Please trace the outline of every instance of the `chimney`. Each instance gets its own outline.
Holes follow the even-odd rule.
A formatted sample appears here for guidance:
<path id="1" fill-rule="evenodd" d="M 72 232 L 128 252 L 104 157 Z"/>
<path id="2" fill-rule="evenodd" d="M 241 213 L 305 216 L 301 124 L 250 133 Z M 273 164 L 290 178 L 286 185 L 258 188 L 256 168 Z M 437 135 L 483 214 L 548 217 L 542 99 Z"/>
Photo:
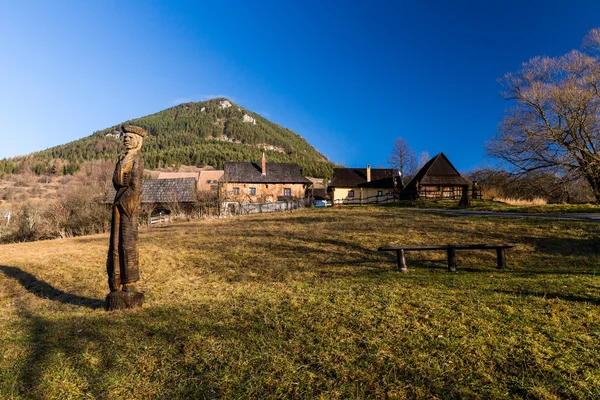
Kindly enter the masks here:
<path id="1" fill-rule="evenodd" d="M 366 168 L 366 172 L 367 182 L 370 182 L 371 180 L 371 169 L 370 165 L 367 165 Z"/>
<path id="2" fill-rule="evenodd" d="M 262 176 L 266 176 L 266 159 L 263 151 L 262 160 Z"/>

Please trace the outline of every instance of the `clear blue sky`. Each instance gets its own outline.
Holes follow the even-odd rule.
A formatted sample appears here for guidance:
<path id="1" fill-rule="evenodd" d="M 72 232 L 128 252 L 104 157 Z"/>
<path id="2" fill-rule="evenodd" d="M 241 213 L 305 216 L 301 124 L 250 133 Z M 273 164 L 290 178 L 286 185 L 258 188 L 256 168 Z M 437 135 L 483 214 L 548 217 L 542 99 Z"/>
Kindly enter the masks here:
<path id="1" fill-rule="evenodd" d="M 486 164 L 483 145 L 495 132 L 507 104 L 499 95 L 498 79 L 535 55 L 557 56 L 580 46 L 582 38 L 590 29 L 600 26 L 600 1 L 591 1 L 349 1 L 108 1 L 44 1 L 0 0 L 0 158 L 24 154 L 75 140 L 122 121 L 151 114 L 182 102 L 199 101 L 221 95 L 300 134 L 333 161 L 351 167 L 384 166 L 396 137 L 403 136 L 416 152 L 427 151 L 432 156 L 443 150 L 461 172 Z"/>

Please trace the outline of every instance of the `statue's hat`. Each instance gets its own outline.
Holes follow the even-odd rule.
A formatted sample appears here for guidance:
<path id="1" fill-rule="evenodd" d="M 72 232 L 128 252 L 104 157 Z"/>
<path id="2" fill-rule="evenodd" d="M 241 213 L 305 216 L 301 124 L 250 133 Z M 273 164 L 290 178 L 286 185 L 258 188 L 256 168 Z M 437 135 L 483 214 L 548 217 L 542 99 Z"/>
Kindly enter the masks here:
<path id="1" fill-rule="evenodd" d="M 128 133 L 133 133 L 138 135 L 142 137 L 146 136 L 148 133 L 148 131 L 138 126 L 130 125 L 122 125 L 121 128 L 123 132 Z"/>

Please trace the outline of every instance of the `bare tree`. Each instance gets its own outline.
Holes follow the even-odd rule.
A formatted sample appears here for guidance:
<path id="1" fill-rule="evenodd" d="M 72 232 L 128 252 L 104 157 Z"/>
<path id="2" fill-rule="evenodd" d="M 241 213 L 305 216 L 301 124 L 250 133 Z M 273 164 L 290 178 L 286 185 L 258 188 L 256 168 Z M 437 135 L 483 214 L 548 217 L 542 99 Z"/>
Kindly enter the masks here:
<path id="1" fill-rule="evenodd" d="M 416 169 L 416 159 L 414 151 L 409 147 L 405 139 L 401 137 L 398 137 L 395 142 L 391 153 L 387 161 L 390 166 L 397 169 L 401 174 L 401 179 L 404 185 L 405 177 L 413 175 Z"/>
<path id="2" fill-rule="evenodd" d="M 600 201 L 600 61 L 600 29 L 594 29 L 585 37 L 582 51 L 574 50 L 560 57 L 536 57 L 525 63 L 519 71 L 506 74 L 501 81 L 503 88 L 502 95 L 505 99 L 515 101 L 515 105 L 507 110 L 496 135 L 487 145 L 487 153 L 506 162 L 511 172 L 523 174 L 538 171 L 550 172 L 561 178 L 575 179 L 582 177 L 590 184 L 596 200 Z"/>
<path id="3" fill-rule="evenodd" d="M 423 151 L 419 154 L 418 159 L 418 161 L 417 161 L 415 173 L 425 165 L 431 158 L 431 157 L 427 151 Z"/>

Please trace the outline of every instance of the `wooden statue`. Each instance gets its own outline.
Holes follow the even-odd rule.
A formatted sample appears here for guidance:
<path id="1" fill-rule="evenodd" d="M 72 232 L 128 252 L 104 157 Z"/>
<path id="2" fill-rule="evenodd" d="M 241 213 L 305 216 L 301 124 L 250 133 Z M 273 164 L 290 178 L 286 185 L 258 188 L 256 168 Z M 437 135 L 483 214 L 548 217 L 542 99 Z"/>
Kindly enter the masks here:
<path id="1" fill-rule="evenodd" d="M 123 133 L 123 141 L 126 151 L 118 158 L 113 176 L 113 184 L 116 191 L 113 207 L 110 240 L 107 262 L 108 283 L 111 292 L 106 299 L 106 310 L 112 310 L 137 307 L 142 305 L 144 297 L 142 293 L 137 292 L 135 284 L 139 279 L 138 219 L 141 199 L 144 163 L 139 151 L 147 131 L 139 127 L 125 124 L 121 129 Z"/>

